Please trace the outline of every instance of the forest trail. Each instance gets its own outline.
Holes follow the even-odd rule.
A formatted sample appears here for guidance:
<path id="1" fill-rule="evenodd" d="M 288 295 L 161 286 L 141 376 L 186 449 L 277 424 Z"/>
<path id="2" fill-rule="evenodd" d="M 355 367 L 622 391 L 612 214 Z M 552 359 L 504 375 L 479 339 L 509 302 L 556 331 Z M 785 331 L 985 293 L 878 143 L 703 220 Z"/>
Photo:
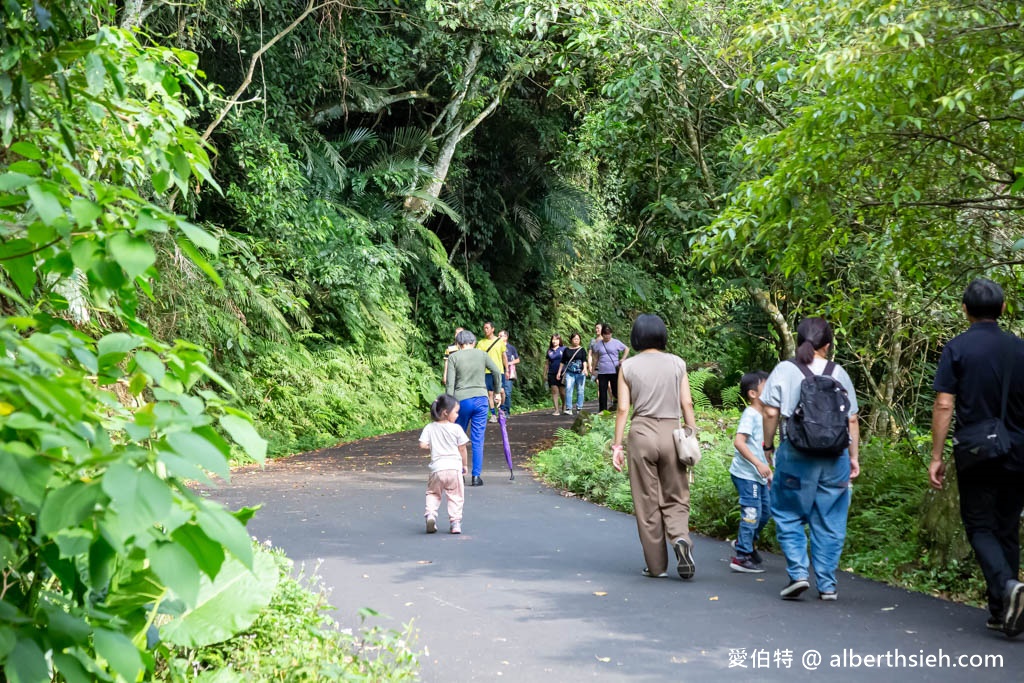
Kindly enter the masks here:
<path id="1" fill-rule="evenodd" d="M 256 538 L 270 541 L 308 569 L 317 564 L 342 627 L 358 627 L 358 609 L 369 606 L 387 617 L 370 622 L 398 629 L 411 620 L 417 628 L 423 681 L 539 681 L 794 680 L 1018 680 L 1024 661 L 1024 644 L 984 629 L 984 611 L 885 586 L 846 573 L 840 574 L 838 603 L 822 603 L 811 590 L 799 602 L 783 602 L 777 592 L 786 582 L 784 559 L 766 554 L 767 573 L 754 577 L 729 571 L 730 546 L 722 541 L 695 536 L 696 577 L 692 580 L 642 578 L 643 562 L 633 517 L 553 492 L 521 468 L 510 482 L 496 424 L 488 428 L 482 487 L 468 487 L 462 536 L 449 536 L 443 505 L 436 535 L 424 534 L 423 511 L 427 456 L 417 448 L 415 431 L 355 442 L 235 471 L 230 484 L 208 494 L 230 506 L 264 505 L 248 526 Z M 517 465 L 552 442 L 557 428 L 570 426 L 569 419 L 542 411 L 510 417 L 509 430 Z M 988 666 L 974 667 L 960 656 L 989 657 Z M 863 657 L 882 655 L 868 667 Z M 934 666 L 921 661 L 933 654 Z"/>

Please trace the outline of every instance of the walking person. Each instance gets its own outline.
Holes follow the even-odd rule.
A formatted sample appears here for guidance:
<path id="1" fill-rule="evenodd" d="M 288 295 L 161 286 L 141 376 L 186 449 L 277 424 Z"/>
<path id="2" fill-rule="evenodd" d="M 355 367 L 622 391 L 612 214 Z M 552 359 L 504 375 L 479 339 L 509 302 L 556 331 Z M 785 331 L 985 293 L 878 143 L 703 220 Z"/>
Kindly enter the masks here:
<path id="1" fill-rule="evenodd" d="M 454 396 L 459 402 L 460 407 L 457 424 L 468 432 L 472 449 L 472 473 L 470 486 L 483 486 L 481 475 L 483 460 L 484 439 L 488 420 L 489 404 L 487 385 L 485 375 L 488 370 L 496 377 L 500 376 L 501 370 L 491 357 L 483 350 L 475 347 L 477 342 L 475 335 L 468 330 L 463 330 L 455 337 L 460 349 L 449 356 L 449 367 L 446 385 L 446 393 Z"/>
<path id="2" fill-rule="evenodd" d="M 989 279 L 978 278 L 971 282 L 963 294 L 962 306 L 971 327 L 947 343 L 941 354 L 933 386 L 936 392 L 932 422 L 932 454 L 929 470 L 930 484 L 937 489 L 943 488 L 946 466 L 943 460 L 945 442 L 954 413 L 953 455 L 958 477 L 961 519 L 986 581 L 989 617 L 985 626 L 1012 638 L 1024 631 L 1024 584 L 1018 581 L 1020 565 L 1019 525 L 1024 502 L 1024 341 L 1000 328 L 998 320 L 1006 308 L 1002 287 Z"/>
<path id="3" fill-rule="evenodd" d="M 854 388 L 848 375 L 842 367 L 828 360 L 833 340 L 833 329 L 823 318 L 813 317 L 802 320 L 798 326 L 796 358 L 780 362 L 770 374 L 761 395 L 764 406 L 764 451 L 771 455 L 776 433 L 783 417 L 781 440 L 776 454 L 771 503 L 778 542 L 786 558 L 789 582 L 779 594 L 785 600 L 797 599 L 809 586 L 809 567 L 812 560 L 820 600 L 837 600 L 836 574 L 845 539 L 850 496 L 850 480 L 859 475 L 859 445 L 858 406 Z M 810 447 L 810 441 L 817 445 L 824 435 L 812 429 L 811 422 L 826 426 L 831 437 L 828 448 Z M 817 412 L 826 404 L 831 409 L 813 419 L 803 419 L 811 409 Z M 811 561 L 808 557 L 808 534 L 809 530 Z"/>
<path id="4" fill-rule="evenodd" d="M 436 533 L 437 514 L 444 494 L 447 498 L 447 508 L 451 534 L 461 534 L 464 500 L 464 476 L 467 471 L 467 444 L 469 440 L 463 428 L 457 424 L 460 406 L 454 395 L 442 394 L 433 403 L 430 410 L 432 422 L 425 426 L 419 438 L 420 448 L 431 451 L 430 474 L 427 485 L 425 518 L 427 534 Z"/>
<path id="5" fill-rule="evenodd" d="M 503 401 L 502 395 L 504 391 L 504 374 L 508 362 L 505 342 L 495 334 L 496 330 L 493 322 L 485 322 L 483 326 L 485 338 L 478 341 L 477 348 L 484 350 L 501 370 L 497 373 L 493 373 L 488 369 L 485 376 L 490 415 L 489 422 L 497 423 L 497 408 Z"/>
<path id="6" fill-rule="evenodd" d="M 582 346 L 581 335 L 575 332 L 570 335 L 569 346 L 564 348 L 557 378 L 565 380 L 566 392 L 566 412 L 570 417 L 573 413 L 574 391 L 576 396 L 576 412 L 581 411 L 583 407 L 586 378 L 588 374 L 587 355 Z"/>
<path id="7" fill-rule="evenodd" d="M 517 377 L 518 370 L 517 367 L 521 360 L 517 350 L 508 340 L 509 336 L 507 330 L 501 330 L 498 336 L 506 344 L 506 356 L 508 363 L 503 382 L 503 386 L 504 400 L 501 406 L 507 416 L 511 414 L 511 400 L 513 385 Z"/>
<path id="8" fill-rule="evenodd" d="M 446 383 L 447 379 L 448 365 L 448 359 L 451 354 L 458 350 L 458 344 L 453 341 L 453 343 L 447 346 L 444 353 L 444 357 L 442 379 L 442 385 Z M 455 336 L 464 329 L 463 327 L 455 327 Z"/>
<path id="9" fill-rule="evenodd" d="M 641 546 L 646 564 L 643 575 L 658 578 L 667 576 L 668 556 L 665 542 L 672 544 L 677 561 L 677 573 L 683 579 L 691 579 L 696 572 L 689 530 L 690 495 L 687 468 L 678 461 L 672 432 L 679 427 L 681 416 L 686 426 L 696 429 L 695 416 L 685 362 L 677 356 L 665 352 L 667 341 L 667 330 L 662 318 L 644 313 L 638 317 L 631 331 L 631 344 L 638 354 L 623 363 L 618 382 L 618 403 L 612 452 L 613 467 L 620 472 L 627 455 L 629 464 L 628 472 Z M 632 405 L 633 413 L 625 457 L 622 446 L 624 429 Z"/>
<path id="10" fill-rule="evenodd" d="M 593 342 L 590 349 L 592 360 L 590 367 L 591 372 L 597 375 L 599 394 L 599 411 L 602 412 L 608 409 L 608 395 L 610 391 L 614 400 L 617 401 L 618 373 L 620 365 L 629 355 L 629 349 L 620 340 L 613 338 L 611 326 L 602 323 L 600 337 Z"/>
<path id="11" fill-rule="evenodd" d="M 740 510 L 740 524 L 734 546 L 736 554 L 730 561 L 730 569 L 737 572 L 750 573 L 764 573 L 763 561 L 756 547 L 756 542 L 771 516 L 770 508 L 771 500 L 770 488 L 773 476 L 770 464 L 764 452 L 763 412 L 764 406 L 760 399 L 768 374 L 762 370 L 742 375 L 740 383 L 741 396 L 748 404 L 741 416 L 734 441 L 734 454 L 729 471 L 738 495 Z"/>
<path id="12" fill-rule="evenodd" d="M 550 388 L 554 410 L 553 415 L 558 417 L 561 413 L 559 407 L 565 408 L 565 387 L 559 372 L 564 348 L 560 335 L 554 333 L 550 339 L 546 365 L 547 383 Z"/>

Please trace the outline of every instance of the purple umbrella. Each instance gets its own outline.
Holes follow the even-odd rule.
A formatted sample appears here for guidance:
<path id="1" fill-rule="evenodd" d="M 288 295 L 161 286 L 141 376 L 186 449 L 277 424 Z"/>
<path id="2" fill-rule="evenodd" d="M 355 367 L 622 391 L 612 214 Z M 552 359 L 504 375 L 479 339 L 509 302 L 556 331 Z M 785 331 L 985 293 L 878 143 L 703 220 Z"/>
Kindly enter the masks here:
<path id="1" fill-rule="evenodd" d="M 507 429 L 507 419 L 504 411 L 500 409 L 498 411 L 498 417 L 506 460 L 508 466 L 510 471 L 510 480 L 514 480 L 514 476 L 513 469 L 511 449 Z"/>

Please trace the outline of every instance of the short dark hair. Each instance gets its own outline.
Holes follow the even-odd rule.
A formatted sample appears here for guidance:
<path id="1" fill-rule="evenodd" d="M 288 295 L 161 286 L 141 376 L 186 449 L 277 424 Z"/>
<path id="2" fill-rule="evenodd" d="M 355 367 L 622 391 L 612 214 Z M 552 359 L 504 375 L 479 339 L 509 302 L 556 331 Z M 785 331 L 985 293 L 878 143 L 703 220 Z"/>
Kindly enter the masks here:
<path id="1" fill-rule="evenodd" d="M 833 342 L 833 330 L 827 321 L 819 317 L 810 317 L 802 320 L 799 324 L 797 330 L 797 348 L 795 357 L 798 363 L 806 366 L 812 362 L 816 351 Z"/>
<path id="2" fill-rule="evenodd" d="M 607 334 L 611 334 L 613 330 L 611 326 L 605 323 L 601 323 L 601 335 Z"/>
<path id="3" fill-rule="evenodd" d="M 964 292 L 962 302 L 966 308 L 968 314 L 973 318 L 981 320 L 996 320 L 1001 316 L 1005 299 L 1003 290 L 1000 285 L 993 281 L 985 278 L 976 278 L 968 286 Z"/>
<path id="4" fill-rule="evenodd" d="M 568 341 L 570 345 L 573 343 L 573 339 L 577 337 L 579 337 L 581 345 L 582 343 L 582 335 L 578 332 L 573 332 L 568 335 Z"/>
<path id="5" fill-rule="evenodd" d="M 652 314 L 640 314 L 634 323 L 631 331 L 630 340 L 632 347 L 637 351 L 651 349 L 666 350 L 668 335 L 666 325 L 659 316 Z"/>
<path id="6" fill-rule="evenodd" d="M 455 407 L 459 405 L 459 401 L 453 396 L 449 394 L 440 394 L 431 405 L 430 412 L 432 420 L 436 421 L 440 421 L 447 418 L 447 416 Z"/>
<path id="7" fill-rule="evenodd" d="M 753 372 L 747 373 L 741 377 L 740 384 L 741 397 L 744 402 L 749 403 L 748 393 L 756 389 L 760 383 L 768 378 L 768 373 L 762 370 L 758 370 Z"/>

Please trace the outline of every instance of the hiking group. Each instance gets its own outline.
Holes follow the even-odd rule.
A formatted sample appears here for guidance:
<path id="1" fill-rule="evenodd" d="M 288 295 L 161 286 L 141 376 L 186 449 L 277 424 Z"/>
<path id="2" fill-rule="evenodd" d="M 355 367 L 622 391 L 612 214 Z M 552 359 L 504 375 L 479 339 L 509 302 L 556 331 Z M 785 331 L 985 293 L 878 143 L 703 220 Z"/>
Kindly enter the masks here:
<path id="1" fill-rule="evenodd" d="M 749 574 L 765 571 L 756 543 L 769 519 L 773 519 L 788 578 L 779 596 L 795 601 L 810 588 L 811 568 L 820 601 L 837 601 L 837 572 L 845 540 L 852 481 L 860 474 L 858 400 L 849 374 L 830 358 L 834 334 L 823 318 L 809 317 L 798 323 L 796 354 L 771 370 L 747 372 L 740 380 L 741 396 L 747 405 L 739 421 L 730 469 L 741 516 L 729 569 Z M 1024 631 L 1024 583 L 1019 582 L 1020 558 L 1019 530 L 1024 501 L 1024 341 L 1000 328 L 998 321 L 1005 309 L 1004 293 L 997 283 L 978 277 L 966 288 L 961 303 L 970 328 L 950 341 L 942 351 L 933 384 L 932 457 L 928 475 L 933 488 L 944 487 L 946 440 L 955 417 L 952 448 L 959 484 L 961 519 L 986 581 L 989 613 L 986 627 L 1014 637 Z M 697 571 L 689 528 L 690 499 L 688 466 L 683 464 L 680 443 L 697 429 L 685 360 L 666 352 L 668 331 L 661 317 L 646 314 L 636 317 L 630 336 L 631 350 L 614 346 L 609 325 L 595 329 L 604 348 L 584 356 L 579 333 L 571 334 L 567 347 L 553 334 L 547 354 L 547 373 L 557 416 L 559 381 L 566 378 L 566 412 L 582 406 L 582 386 L 588 373 L 599 378 L 602 404 L 610 392 L 617 404 L 612 453 L 613 468 L 627 469 L 647 578 L 667 578 L 671 547 L 679 577 L 691 580 Z M 434 531 L 441 490 L 448 491 L 452 533 L 460 532 L 467 441 L 473 444 L 473 483 L 478 486 L 485 418 L 479 421 L 480 434 L 449 430 L 443 424 L 476 425 L 489 404 L 483 378 L 487 370 L 498 377 L 503 369 L 470 333 L 461 329 L 445 367 L 447 396 L 439 397 L 431 411 L 434 421 L 421 434 L 421 447 L 431 449 L 431 477 L 427 493 L 427 531 Z"/>
<path id="2" fill-rule="evenodd" d="M 562 337 L 557 334 L 552 334 L 547 352 L 546 379 L 550 388 L 555 417 L 562 414 L 571 416 L 579 411 L 583 408 L 586 379 L 589 377 L 598 384 L 598 411 L 609 410 L 608 394 L 615 402 L 617 394 L 617 380 L 621 363 L 629 356 L 629 348 L 619 340 L 614 338 L 611 326 L 603 323 L 596 323 L 594 337 L 585 349 L 582 345 L 582 334 L 574 331 L 568 336 L 568 346 L 562 345 Z"/>

